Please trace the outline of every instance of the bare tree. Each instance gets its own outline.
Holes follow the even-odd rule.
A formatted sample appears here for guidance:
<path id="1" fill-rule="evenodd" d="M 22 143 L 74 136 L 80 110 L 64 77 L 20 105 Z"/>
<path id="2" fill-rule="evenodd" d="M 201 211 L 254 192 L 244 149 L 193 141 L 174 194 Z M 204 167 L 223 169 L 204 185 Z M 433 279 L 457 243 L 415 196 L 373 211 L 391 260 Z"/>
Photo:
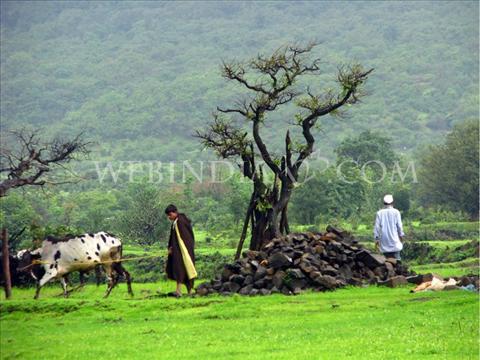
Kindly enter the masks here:
<path id="1" fill-rule="evenodd" d="M 0 197 L 6 196 L 7 192 L 11 189 L 31 185 L 42 186 L 48 183 L 53 184 L 61 183 L 46 175 L 58 168 L 66 169 L 64 165 L 81 155 L 85 155 L 89 153 L 88 146 L 91 143 L 83 141 L 81 133 L 70 140 L 64 140 L 57 138 L 49 142 L 40 141 L 39 130 L 34 131 L 22 129 L 20 130 L 13 130 L 2 134 L 2 141 L 0 145 Z"/>
<path id="2" fill-rule="evenodd" d="M 251 234 L 250 249 L 259 250 L 272 238 L 289 232 L 287 213 L 288 204 L 302 164 L 312 154 L 315 140 L 312 131 L 320 117 L 327 115 L 344 116 L 343 106 L 357 103 L 364 94 L 362 87 L 373 69 L 366 70 L 359 64 L 339 67 L 336 80 L 339 86 L 337 90 L 328 90 L 315 94 L 308 87 L 302 90 L 297 84 L 300 78 L 305 75 L 316 75 L 320 73 L 320 59 L 316 58 L 311 60 L 309 56 L 316 44 L 312 42 L 305 46 L 289 45 L 282 47 L 269 56 L 260 55 L 247 62 L 222 63 L 222 73 L 223 77 L 238 84 L 247 90 L 250 95 L 249 99 L 238 99 L 233 107 L 224 108 L 218 107 L 207 130 L 196 132 L 196 136 L 200 138 L 205 147 L 213 149 L 220 157 L 241 160 L 239 166 L 244 176 L 253 182 L 253 190 L 236 256 L 239 257 L 249 225 L 251 225 Z M 295 103 L 299 111 L 290 122 L 300 127 L 304 143 L 296 145 L 292 142 L 289 128 L 284 135 L 284 154 L 275 156 L 267 147 L 259 130 L 267 120 L 268 114 L 291 102 Z M 238 119 L 246 120 L 251 125 L 251 131 L 235 124 Z M 264 167 L 260 162 L 264 163 L 273 176 L 273 182 L 268 182 L 264 173 Z"/>

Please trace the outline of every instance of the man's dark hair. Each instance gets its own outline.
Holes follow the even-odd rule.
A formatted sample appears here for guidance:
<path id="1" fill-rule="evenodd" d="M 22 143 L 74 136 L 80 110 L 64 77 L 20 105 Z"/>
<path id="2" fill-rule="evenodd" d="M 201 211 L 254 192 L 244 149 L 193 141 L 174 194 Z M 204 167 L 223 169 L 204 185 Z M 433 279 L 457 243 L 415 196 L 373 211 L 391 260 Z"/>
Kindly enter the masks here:
<path id="1" fill-rule="evenodd" d="M 173 212 L 177 213 L 178 211 L 176 206 L 172 204 L 171 204 L 167 206 L 165 210 L 165 214 L 167 214 L 167 215 L 172 212 Z"/>

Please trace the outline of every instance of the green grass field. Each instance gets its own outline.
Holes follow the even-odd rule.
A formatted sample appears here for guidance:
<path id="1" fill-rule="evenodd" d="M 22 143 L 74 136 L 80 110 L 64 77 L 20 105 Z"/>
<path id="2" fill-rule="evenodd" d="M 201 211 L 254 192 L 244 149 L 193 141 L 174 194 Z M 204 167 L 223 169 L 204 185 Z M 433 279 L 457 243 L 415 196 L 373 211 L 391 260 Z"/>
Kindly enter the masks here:
<path id="1" fill-rule="evenodd" d="M 88 285 L 65 299 L 60 296 L 61 288 L 56 283 L 42 289 L 40 301 L 32 300 L 34 289 L 14 289 L 13 300 L 6 301 L 2 292 L 0 299 L 0 359 L 263 359 L 479 359 L 479 294 L 461 290 L 410 294 L 411 286 L 394 289 L 373 286 L 362 288 L 348 288 L 326 293 L 307 292 L 298 296 L 275 295 L 264 297 L 228 297 L 214 296 L 202 298 L 165 299 L 164 294 L 174 290 L 174 282 L 134 283 L 135 297 L 127 296 L 125 284 L 120 284 L 108 299 L 101 298 L 106 286 Z M 419 273 L 433 272 L 446 277 L 479 272 L 478 258 L 469 258 L 460 262 L 414 265 L 409 268 Z M 166 249 L 157 245 L 147 249 L 137 245 L 124 245 L 124 256 L 166 256 Z M 216 253 L 233 257 L 235 249 L 226 247 L 218 248 L 199 242 L 196 254 L 208 255 Z M 468 240 L 428 240 L 429 244 L 439 249 L 464 245 Z"/>
<path id="2" fill-rule="evenodd" d="M 124 245 L 123 254 L 128 256 L 129 255 L 137 257 L 138 256 L 167 256 L 167 250 L 156 247 L 153 247 L 147 250 L 139 246 L 133 245 Z M 223 255 L 232 255 L 232 260 L 237 249 L 229 248 L 205 248 L 201 247 L 195 249 L 195 253 L 205 255 L 217 253 L 217 252 Z"/>
<path id="3" fill-rule="evenodd" d="M 102 299 L 103 287 L 88 286 L 67 299 L 59 298 L 60 287 L 52 286 L 45 288 L 39 301 L 31 300 L 33 289 L 14 289 L 14 300 L 0 302 L 1 336 L 1 359 L 265 359 L 478 359 L 479 295 L 462 290 L 411 294 L 408 287 L 394 289 L 375 287 L 342 289 L 334 292 L 322 293 L 309 292 L 295 297 L 276 295 L 264 297 L 249 297 L 161 298 L 157 294 L 173 290 L 173 283 L 151 284 L 134 284 L 135 297 L 131 299 L 127 296 L 124 283 L 115 289 L 109 299 Z"/>
<path id="4" fill-rule="evenodd" d="M 452 276 L 458 276 L 470 274 L 479 274 L 479 259 L 475 258 L 469 258 L 458 262 L 442 263 L 410 266 L 410 269 L 418 273 L 423 273 L 432 272 L 440 275 L 445 277 Z"/>
<path id="5" fill-rule="evenodd" d="M 426 243 L 432 246 L 441 249 L 447 248 L 445 247 L 454 248 L 459 247 L 466 244 L 470 242 L 472 240 L 466 239 L 468 240 L 437 240 L 421 241 L 417 241 L 417 243 Z"/>

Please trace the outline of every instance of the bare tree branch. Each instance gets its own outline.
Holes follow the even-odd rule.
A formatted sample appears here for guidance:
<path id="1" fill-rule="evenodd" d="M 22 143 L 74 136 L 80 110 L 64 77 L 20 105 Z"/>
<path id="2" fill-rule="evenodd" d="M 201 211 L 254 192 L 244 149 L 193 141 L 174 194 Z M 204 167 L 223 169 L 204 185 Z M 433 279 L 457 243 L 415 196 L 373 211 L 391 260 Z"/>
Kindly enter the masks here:
<path id="1" fill-rule="evenodd" d="M 20 187 L 28 185 L 42 186 L 48 183 L 56 184 L 56 182 L 42 178 L 48 173 L 52 171 L 58 166 L 60 167 L 69 162 L 77 158 L 77 155 L 85 155 L 89 153 L 88 146 L 92 143 L 83 141 L 81 133 L 71 140 L 62 140 L 58 138 L 50 142 L 42 143 L 39 136 L 39 131 L 29 131 L 24 129 L 10 131 L 9 143 L 3 142 L 0 148 L 0 172 L 4 174 L 0 180 L 0 197 L 4 197 L 9 189 Z"/>

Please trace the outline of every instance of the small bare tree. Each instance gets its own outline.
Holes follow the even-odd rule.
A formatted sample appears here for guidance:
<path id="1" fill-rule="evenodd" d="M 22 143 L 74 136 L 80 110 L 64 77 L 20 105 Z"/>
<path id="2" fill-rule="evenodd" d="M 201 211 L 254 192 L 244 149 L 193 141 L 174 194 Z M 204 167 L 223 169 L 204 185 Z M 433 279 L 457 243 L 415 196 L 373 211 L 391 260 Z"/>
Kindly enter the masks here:
<path id="1" fill-rule="evenodd" d="M 64 167 L 65 164 L 76 158 L 77 155 L 85 155 L 89 153 L 88 148 L 89 143 L 82 140 L 81 134 L 70 140 L 63 141 L 59 139 L 55 139 L 49 142 L 42 142 L 39 137 L 39 131 L 31 131 L 24 129 L 6 132 L 2 132 L 0 139 L 0 198 L 5 197 L 10 189 L 18 188 L 31 185 L 42 186 L 48 183 L 53 184 L 57 184 L 60 182 L 48 178 L 46 174 L 50 173 L 58 167 Z M 6 298 L 11 297 L 11 283 L 10 278 L 8 233 L 6 228 L 2 228 L 2 243 L 3 269 L 5 276 L 5 286 Z M 25 230 L 23 229 L 18 235 Z"/>
<path id="2" fill-rule="evenodd" d="M 65 168 L 65 164 L 76 158 L 80 155 L 85 155 L 89 153 L 88 146 L 90 143 L 82 140 L 82 134 L 78 135 L 70 140 L 62 140 L 58 138 L 48 142 L 41 141 L 38 130 L 34 131 L 23 129 L 19 130 L 13 130 L 2 134 L 0 148 L 0 197 L 6 196 L 10 189 L 31 185 L 42 186 L 48 183 L 53 184 L 61 183 L 46 176 L 58 168 Z"/>
<path id="3" fill-rule="evenodd" d="M 241 160 L 239 165 L 244 176 L 253 182 L 253 191 L 244 221 L 244 225 L 236 256 L 239 257 L 249 224 L 251 225 L 251 234 L 250 249 L 259 250 L 272 238 L 289 232 L 287 213 L 287 207 L 302 164 L 312 154 L 315 139 L 311 131 L 320 117 L 327 115 L 343 116 L 342 106 L 356 104 L 364 94 L 362 88 L 368 76 L 374 69 L 366 70 L 359 64 L 340 67 L 337 74 L 338 89 L 316 94 L 312 93 L 309 87 L 302 90 L 296 85 L 303 75 L 315 75 L 320 73 L 320 59 L 309 59 L 309 55 L 316 44 L 311 42 L 305 46 L 291 45 L 284 46 L 267 57 L 260 55 L 247 62 L 222 63 L 222 73 L 223 77 L 244 87 L 252 95 L 247 99 L 239 99 L 233 107 L 224 108 L 218 107 L 207 130 L 196 132 L 196 136 L 200 138 L 205 147 L 213 149 L 221 158 L 235 158 Z M 294 145 L 287 129 L 284 139 L 284 154 L 276 156 L 267 147 L 259 130 L 267 120 L 267 115 L 293 101 L 299 109 L 292 123 L 300 127 L 304 140 L 303 144 Z M 235 124 L 235 117 L 245 120 L 251 125 L 251 132 Z M 264 167 L 259 162 L 264 162 L 273 176 L 273 182 L 268 182 L 264 174 Z"/>

